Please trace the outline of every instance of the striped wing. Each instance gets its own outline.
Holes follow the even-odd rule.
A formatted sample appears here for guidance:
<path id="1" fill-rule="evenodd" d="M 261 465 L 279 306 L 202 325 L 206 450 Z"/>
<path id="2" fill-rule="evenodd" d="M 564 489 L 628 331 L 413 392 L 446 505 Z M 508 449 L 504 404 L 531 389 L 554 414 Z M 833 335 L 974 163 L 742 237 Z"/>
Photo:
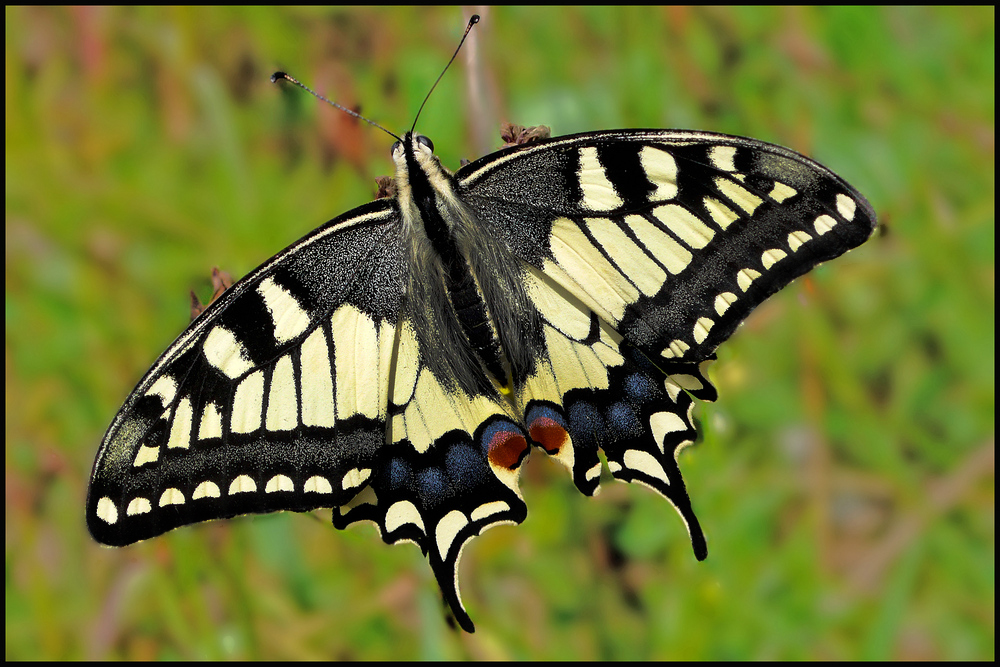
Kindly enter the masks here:
<path id="1" fill-rule="evenodd" d="M 875 214 L 866 200 L 845 181 L 816 162 L 784 148 L 744 138 L 684 131 L 634 130 L 582 134 L 506 149 L 464 167 L 457 174 L 461 195 L 483 222 L 485 234 L 498 237 L 520 262 L 529 294 L 542 317 L 545 334 L 534 373 L 517 390 L 530 437 L 569 467 L 580 490 L 590 495 L 596 489 L 600 472 L 598 449 L 604 450 L 614 477 L 646 484 L 666 496 L 676 506 L 689 529 L 696 554 L 703 559 L 707 552 L 676 464 L 677 452 L 695 438 L 690 396 L 713 401 L 716 395 L 703 370 L 716 349 L 757 305 L 798 276 L 864 242 L 875 227 Z"/>
<path id="2" fill-rule="evenodd" d="M 194 522 L 251 513 L 332 507 L 338 529 L 360 520 L 372 520 L 388 543 L 412 540 L 426 553 L 446 599 L 464 629 L 473 627 L 459 596 L 456 571 L 464 544 L 494 524 L 522 522 L 527 512 L 517 486 L 517 469 L 533 443 L 568 466 L 580 491 L 592 495 L 599 484 L 602 450 L 615 477 L 646 484 L 671 500 L 688 526 L 697 557 L 705 558 L 707 548 L 675 461 L 678 450 L 693 441 L 692 398 L 716 397 L 703 371 L 715 349 L 758 304 L 795 277 L 863 242 L 873 229 L 874 215 L 866 201 L 835 174 L 791 151 L 746 139 L 689 132 L 631 131 L 580 135 L 504 150 L 466 166 L 456 174 L 454 196 L 472 211 L 470 260 L 489 289 L 477 293 L 501 327 L 500 339 L 511 360 L 511 390 L 445 377 L 447 345 L 416 329 L 427 308 L 448 308 L 447 297 L 406 296 L 416 286 L 436 283 L 408 254 L 398 201 L 383 199 L 336 218 L 275 257 L 224 293 L 166 351 L 131 394 L 108 430 L 95 461 L 87 505 L 88 528 L 99 542 L 121 546 Z M 471 378 L 486 371 L 474 362 L 455 370 Z M 468 341 L 475 355 L 483 341 Z"/>
<path id="3" fill-rule="evenodd" d="M 507 403 L 484 396 L 470 396 L 430 371 L 409 320 L 403 322 L 393 353 L 386 442 L 369 486 L 348 504 L 334 511 L 333 524 L 340 529 L 355 521 L 368 520 L 376 524 L 387 544 L 413 540 L 427 555 L 443 594 L 461 626 L 472 632 L 474 627 L 461 601 L 457 577 L 459 560 L 465 543 L 493 525 L 522 522 L 528 513 L 517 486 L 517 469 L 528 452 L 527 436 Z"/>
<path id="4" fill-rule="evenodd" d="M 429 370 L 407 312 L 403 288 L 406 276 L 398 210 L 384 199 L 348 213 L 313 232 L 226 291 L 169 348 L 132 393 L 109 428 L 95 462 L 88 499 L 87 524 L 97 541 L 118 546 L 149 538 L 185 524 L 245 514 L 332 507 L 338 529 L 360 520 L 374 521 L 386 542 L 414 541 L 429 558 L 444 595 L 463 627 L 473 628 L 458 593 L 457 570 L 463 544 L 493 524 L 522 522 L 527 512 L 517 488 L 516 470 L 528 450 L 526 435 L 509 403 L 465 394 Z"/>
<path id="5" fill-rule="evenodd" d="M 251 273 L 209 306 L 157 361 L 120 409 L 102 443 L 93 469 L 87 505 L 87 525 L 97 541 L 118 546 L 145 539 L 189 523 L 250 513 L 340 506 L 350 501 L 369 477 L 385 439 L 391 357 L 399 317 L 404 273 L 397 233 L 398 217 L 389 202 L 375 202 L 331 221 Z"/>

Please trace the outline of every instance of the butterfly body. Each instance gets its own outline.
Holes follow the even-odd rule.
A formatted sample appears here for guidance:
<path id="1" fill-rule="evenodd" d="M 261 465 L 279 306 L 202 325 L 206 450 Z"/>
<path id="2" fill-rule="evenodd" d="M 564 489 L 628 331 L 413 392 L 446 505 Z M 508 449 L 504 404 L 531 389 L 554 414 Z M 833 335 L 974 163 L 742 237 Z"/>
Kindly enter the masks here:
<path id="1" fill-rule="evenodd" d="M 414 541 L 427 554 L 445 597 L 463 628 L 473 629 L 458 594 L 457 569 L 463 545 L 492 525 L 523 522 L 527 510 L 517 486 L 518 468 L 534 445 L 566 465 L 580 491 L 591 496 L 600 483 L 602 451 L 613 477 L 647 485 L 673 502 L 687 526 L 698 558 L 708 551 L 677 466 L 677 452 L 695 439 L 692 397 L 713 401 L 716 393 L 703 371 L 717 347 L 757 305 L 797 276 L 863 242 L 875 227 L 874 211 L 860 194 L 828 169 L 792 151 L 749 139 L 689 131 L 623 130 L 561 137 L 503 149 L 451 173 L 442 166 L 427 139 L 408 133 L 393 149 L 396 193 L 341 215 L 280 253 L 221 295 L 155 363 L 115 417 L 97 455 L 88 500 L 88 526 L 98 542 L 129 544 L 189 523 L 256 512 L 331 507 L 338 529 L 360 520 L 374 521 L 386 542 Z"/>
<path id="2" fill-rule="evenodd" d="M 422 347 L 435 374 L 446 381 L 452 379 L 468 394 L 485 394 L 500 397 L 497 388 L 511 385 L 510 373 L 520 376 L 529 371 L 535 360 L 530 342 L 537 342 L 539 325 L 521 282 L 518 259 L 486 230 L 473 209 L 464 203 L 455 177 L 443 167 L 425 138 L 408 134 L 392 150 L 396 168 L 397 203 L 402 221 L 403 244 L 407 246 L 411 271 L 406 286 L 407 314 L 412 320 Z"/>

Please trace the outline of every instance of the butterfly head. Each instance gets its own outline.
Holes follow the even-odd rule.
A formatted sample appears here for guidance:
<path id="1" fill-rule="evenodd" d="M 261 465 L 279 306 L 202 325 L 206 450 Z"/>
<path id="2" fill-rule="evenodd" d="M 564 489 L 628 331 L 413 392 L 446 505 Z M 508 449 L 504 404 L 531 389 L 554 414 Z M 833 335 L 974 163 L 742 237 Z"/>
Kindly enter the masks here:
<path id="1" fill-rule="evenodd" d="M 411 132 L 406 132 L 402 139 L 394 143 L 391 150 L 392 159 L 395 165 L 397 180 L 406 174 L 411 174 L 418 169 L 425 170 L 437 161 L 434 155 L 434 147 L 432 141 L 425 136 Z"/>
<path id="2" fill-rule="evenodd" d="M 404 134 L 403 140 L 394 142 L 391 151 L 394 160 L 398 159 L 403 156 L 404 143 L 413 145 L 417 151 L 425 152 L 429 155 L 433 155 L 434 149 L 433 143 L 428 137 L 411 132 Z"/>
<path id="3" fill-rule="evenodd" d="M 399 199 L 405 206 L 411 198 L 418 195 L 425 199 L 450 194 L 454 186 L 450 182 L 451 172 L 444 167 L 434 152 L 434 146 L 429 138 L 411 131 L 404 134 L 402 139 L 393 144 L 391 154 L 395 169 L 395 182 Z"/>

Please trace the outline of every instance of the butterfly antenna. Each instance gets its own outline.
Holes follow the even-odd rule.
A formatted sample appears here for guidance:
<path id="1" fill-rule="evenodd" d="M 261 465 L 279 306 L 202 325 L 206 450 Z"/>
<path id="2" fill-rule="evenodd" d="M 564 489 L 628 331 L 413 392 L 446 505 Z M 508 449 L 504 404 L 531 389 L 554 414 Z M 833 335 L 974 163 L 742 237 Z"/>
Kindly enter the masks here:
<path id="1" fill-rule="evenodd" d="M 270 80 L 273 84 L 282 79 L 286 80 L 300 87 L 319 99 L 326 102 L 336 108 L 383 131 L 393 137 L 398 141 L 403 141 L 399 136 L 373 121 L 350 109 L 330 100 L 322 95 L 317 93 L 307 86 L 284 72 L 278 71 L 271 75 Z"/>
<path id="2" fill-rule="evenodd" d="M 456 58 L 473 26 L 480 21 L 480 15 L 473 15 L 470 20 L 461 40 L 453 55 L 425 97 L 414 119 L 411 129 L 411 134 L 415 129 L 416 123 L 426 103 L 445 73 Z"/>

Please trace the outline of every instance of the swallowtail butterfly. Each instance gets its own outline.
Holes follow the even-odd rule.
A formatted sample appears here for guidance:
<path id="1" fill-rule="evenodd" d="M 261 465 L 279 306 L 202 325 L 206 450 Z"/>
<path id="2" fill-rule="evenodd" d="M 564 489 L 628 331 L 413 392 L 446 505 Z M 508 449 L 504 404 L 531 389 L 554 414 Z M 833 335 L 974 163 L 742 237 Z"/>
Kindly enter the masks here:
<path id="1" fill-rule="evenodd" d="M 386 543 L 415 542 L 427 556 L 445 598 L 463 629 L 474 630 L 458 594 L 457 567 L 465 543 L 495 524 L 523 522 L 527 511 L 518 488 L 518 469 L 533 446 L 564 463 L 582 494 L 594 495 L 602 473 L 601 451 L 614 478 L 648 486 L 670 500 L 686 524 L 697 559 L 707 557 L 706 544 L 678 469 L 677 453 L 696 438 L 692 400 L 717 397 L 704 371 L 715 350 L 761 302 L 810 269 L 866 241 L 875 226 L 875 213 L 862 195 L 832 171 L 790 150 L 748 138 L 678 130 L 614 130 L 530 140 L 483 157 L 452 173 L 441 165 L 428 138 L 408 131 L 391 149 L 396 174 L 391 194 L 332 219 L 240 280 L 201 313 L 149 370 L 112 421 L 95 460 L 86 508 L 88 527 L 97 542 L 127 545 L 187 524 L 251 513 L 331 508 L 337 529 L 363 519 L 376 523 Z"/>

